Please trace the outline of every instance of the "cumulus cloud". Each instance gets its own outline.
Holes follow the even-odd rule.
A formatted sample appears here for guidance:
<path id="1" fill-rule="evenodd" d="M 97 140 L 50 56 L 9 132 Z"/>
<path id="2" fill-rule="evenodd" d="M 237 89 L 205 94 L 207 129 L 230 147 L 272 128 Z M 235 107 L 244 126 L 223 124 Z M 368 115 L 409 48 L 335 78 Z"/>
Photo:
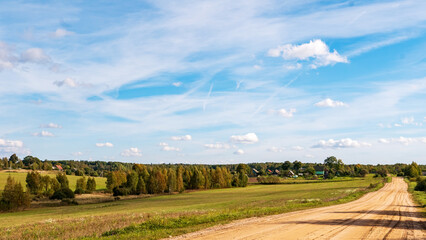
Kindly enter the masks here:
<path id="1" fill-rule="evenodd" d="M 142 156 L 142 152 L 137 148 L 136 147 L 132 147 L 128 149 L 125 149 L 121 154 L 121 156 L 128 157 L 140 157 Z"/>
<path id="2" fill-rule="evenodd" d="M 204 147 L 210 149 L 229 149 L 232 147 L 228 144 L 222 143 L 217 143 L 213 144 L 204 144 Z"/>
<path id="3" fill-rule="evenodd" d="M 44 137 L 54 137 L 54 134 L 50 132 L 46 131 L 40 131 L 42 132 L 37 132 L 32 134 L 33 136 Z"/>
<path id="4" fill-rule="evenodd" d="M 182 86 L 183 83 L 179 81 L 180 82 L 173 82 L 172 84 L 173 86 L 178 87 Z"/>
<path id="5" fill-rule="evenodd" d="M 230 138 L 231 141 L 236 143 L 249 144 L 257 143 L 259 140 L 256 134 L 254 133 L 248 133 L 244 135 L 232 135 Z"/>
<path id="6" fill-rule="evenodd" d="M 176 147 L 169 146 L 167 143 L 163 142 L 158 145 L 162 147 L 161 150 L 164 151 L 174 151 L 178 152 L 182 150 L 181 149 Z"/>
<path id="7" fill-rule="evenodd" d="M 45 54 L 42 48 L 31 48 L 21 53 L 21 61 L 25 62 L 40 63 L 50 62 L 50 57 Z"/>
<path id="8" fill-rule="evenodd" d="M 39 126 L 42 128 L 61 128 L 63 127 L 59 125 L 54 123 L 50 123 L 46 124 Z"/>
<path id="9" fill-rule="evenodd" d="M 273 146 L 267 149 L 268 151 L 277 153 L 282 152 L 286 149 L 285 148 Z"/>
<path id="10" fill-rule="evenodd" d="M 336 101 L 329 98 L 328 98 L 314 104 L 315 106 L 320 107 L 333 107 L 331 108 L 340 107 L 347 107 L 348 105 L 340 101 Z"/>
<path id="11" fill-rule="evenodd" d="M 68 31 L 67 30 L 62 28 L 58 28 L 55 32 L 52 33 L 52 36 L 56 38 L 60 38 L 71 35 L 75 34 L 74 32 Z"/>
<path id="12" fill-rule="evenodd" d="M 292 108 L 288 110 L 287 110 L 283 108 L 282 109 L 276 110 L 272 110 L 272 113 L 274 113 L 285 118 L 289 118 L 293 117 L 293 115 L 296 111 L 296 109 Z"/>
<path id="13" fill-rule="evenodd" d="M 312 148 L 352 148 L 365 147 L 369 147 L 372 145 L 369 143 L 356 141 L 349 138 L 344 138 L 346 139 L 336 140 L 332 139 L 326 140 L 320 140 L 317 144 L 312 146 Z"/>
<path id="14" fill-rule="evenodd" d="M 286 44 L 273 49 L 269 50 L 267 55 L 271 57 L 282 57 L 286 60 L 301 60 L 306 61 L 312 59 L 313 61 L 312 67 L 315 68 L 321 66 L 333 65 L 337 63 L 348 63 L 347 57 L 341 56 L 335 49 L 331 53 L 329 47 L 320 39 L 315 39 L 317 40 L 312 40 L 308 43 L 300 44 L 301 45 Z"/>
<path id="15" fill-rule="evenodd" d="M 183 136 L 173 136 L 172 135 L 171 140 L 176 141 L 188 141 L 192 140 L 192 136 L 190 135 L 185 135 Z"/>
<path id="16" fill-rule="evenodd" d="M 233 154 L 238 155 L 242 155 L 246 152 L 243 151 L 245 150 L 240 149 L 236 150 Z"/>
<path id="17" fill-rule="evenodd" d="M 0 154 L 13 154 L 11 153 L 23 154 L 27 155 L 31 153 L 30 152 L 29 150 L 24 148 L 24 145 L 22 141 L 18 140 L 13 140 L 1 139 L 0 137 Z"/>
<path id="18" fill-rule="evenodd" d="M 23 142 L 18 140 L 10 140 L 0 139 L 0 147 L 16 147 L 20 148 L 23 147 Z"/>
<path id="19" fill-rule="evenodd" d="M 98 147 L 113 147 L 114 145 L 113 144 L 109 142 L 104 142 L 106 143 L 96 143 L 95 145 Z"/>

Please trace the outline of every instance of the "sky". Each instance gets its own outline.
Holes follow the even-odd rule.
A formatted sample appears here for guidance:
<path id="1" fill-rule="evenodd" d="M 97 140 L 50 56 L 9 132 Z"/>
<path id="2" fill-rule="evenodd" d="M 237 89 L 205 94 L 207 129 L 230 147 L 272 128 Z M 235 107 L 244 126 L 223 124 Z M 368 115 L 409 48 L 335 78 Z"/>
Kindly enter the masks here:
<path id="1" fill-rule="evenodd" d="M 264 0 L 220 1 L 1 1 L 0 6 L 0 157 L 15 153 L 20 157 L 31 155 L 50 160 L 70 159 L 152 163 L 232 164 L 243 162 L 281 162 L 285 161 L 320 162 L 332 154 L 347 163 L 375 164 L 416 162 L 426 165 L 426 1 L 323 1 L 307 0 L 285 1 Z"/>

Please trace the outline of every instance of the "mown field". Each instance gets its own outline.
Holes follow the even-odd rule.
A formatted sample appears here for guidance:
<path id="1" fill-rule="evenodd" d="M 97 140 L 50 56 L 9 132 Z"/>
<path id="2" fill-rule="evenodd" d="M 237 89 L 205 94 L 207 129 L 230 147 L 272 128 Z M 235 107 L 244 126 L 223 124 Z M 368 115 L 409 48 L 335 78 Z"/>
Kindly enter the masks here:
<path id="1" fill-rule="evenodd" d="M 22 185 L 25 189 L 26 183 L 25 179 L 26 181 L 27 172 L 26 172 L 22 170 L 18 171 L 10 170 L 4 170 L 0 171 L 0 191 L 3 191 L 5 185 L 8 177 L 9 175 L 11 176 L 17 181 L 21 182 Z M 96 177 L 95 176 L 96 184 L 96 188 L 97 190 L 101 190 L 106 189 L 106 178 Z M 81 176 L 67 175 L 67 177 L 69 181 L 69 185 L 72 190 L 75 190 L 76 183 L 77 179 L 81 178 Z M 47 172 L 39 172 L 43 175 L 48 175 L 51 177 L 55 177 L 57 172 L 55 171 L 51 171 Z"/>
<path id="2" fill-rule="evenodd" d="M 43 239 L 66 238 L 80 238 L 84 237 L 88 239 L 100 237 L 115 239 L 156 239 L 181 234 L 237 219 L 274 214 L 309 208 L 341 203 L 356 199 L 366 192 L 379 188 L 382 184 L 382 179 L 368 176 L 364 178 L 357 178 L 352 181 L 295 184 L 259 185 L 252 185 L 245 188 L 233 188 L 201 191 L 179 194 L 155 196 L 147 198 L 96 204 L 69 206 L 35 209 L 20 212 L 0 214 L 0 239 Z"/>

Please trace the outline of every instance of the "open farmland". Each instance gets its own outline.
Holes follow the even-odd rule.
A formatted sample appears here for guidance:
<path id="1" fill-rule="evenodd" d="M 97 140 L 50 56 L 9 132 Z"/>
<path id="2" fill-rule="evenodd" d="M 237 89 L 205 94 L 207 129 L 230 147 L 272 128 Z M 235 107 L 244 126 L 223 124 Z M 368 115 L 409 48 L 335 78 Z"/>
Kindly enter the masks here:
<path id="1" fill-rule="evenodd" d="M 20 182 L 25 189 L 26 183 L 27 170 L 21 170 L 17 171 L 13 170 L 9 171 L 10 170 L 2 170 L 4 171 L 0 171 L 0 191 L 2 191 L 6 183 L 7 179 L 9 175 L 13 177 L 16 181 Z M 102 190 L 106 189 L 106 178 L 99 177 L 95 177 L 96 183 L 96 189 L 98 190 Z M 69 185 L 70 189 L 75 190 L 76 184 L 77 179 L 81 178 L 81 176 L 67 175 L 67 177 L 69 181 Z M 56 171 L 38 171 L 43 175 L 48 175 L 51 177 L 55 177 L 58 172 Z"/>
<path id="2" fill-rule="evenodd" d="M 113 234 L 112 238 L 135 238 L 156 239 L 198 230 L 203 228 L 237 219 L 281 213 L 297 210 L 346 202 L 357 198 L 367 191 L 371 190 L 370 184 L 380 187 L 382 179 L 373 177 L 370 175 L 364 178 L 356 178 L 352 181 L 315 183 L 298 184 L 252 185 L 245 188 L 238 188 L 198 191 L 182 194 L 164 195 L 147 198 L 96 204 L 34 209 L 21 212 L 0 214 L 0 220 L 3 224 L 0 229 L 0 238 L 5 239 L 39 239 L 89 237 Z M 134 231 L 126 227 L 141 223 L 145 224 L 149 231 Z M 185 220 L 184 223 L 175 224 L 167 227 L 164 223 L 175 218 Z M 116 231 L 106 232 L 117 229 L 124 229 Z M 167 229 L 159 227 L 165 225 Z"/>

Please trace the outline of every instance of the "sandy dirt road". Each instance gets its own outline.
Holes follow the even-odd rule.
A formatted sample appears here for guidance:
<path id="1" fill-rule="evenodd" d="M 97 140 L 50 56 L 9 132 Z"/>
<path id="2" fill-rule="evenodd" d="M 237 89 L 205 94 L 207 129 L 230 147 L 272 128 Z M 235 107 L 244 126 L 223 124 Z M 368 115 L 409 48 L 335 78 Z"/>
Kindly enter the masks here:
<path id="1" fill-rule="evenodd" d="M 229 224 L 214 227 L 177 237 L 176 239 L 295 239 L 426 239 L 426 221 L 419 216 L 416 207 L 407 191 L 407 184 L 400 178 L 393 178 L 392 182 L 387 184 L 378 191 L 366 194 L 361 198 L 350 203 L 283 214 L 259 218 L 254 218 L 236 221 Z"/>

